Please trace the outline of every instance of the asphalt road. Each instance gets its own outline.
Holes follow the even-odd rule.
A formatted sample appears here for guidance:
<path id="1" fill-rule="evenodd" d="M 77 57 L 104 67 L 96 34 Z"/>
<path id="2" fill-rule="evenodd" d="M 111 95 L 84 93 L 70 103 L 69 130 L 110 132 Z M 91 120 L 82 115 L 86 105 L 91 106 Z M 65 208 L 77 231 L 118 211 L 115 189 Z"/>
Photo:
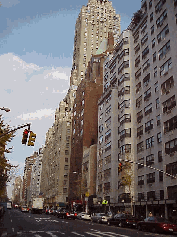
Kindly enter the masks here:
<path id="1" fill-rule="evenodd" d="M 7 236 L 8 237 L 16 237 L 14 236 L 23 237 L 80 237 L 78 236 L 85 237 L 142 237 L 146 237 L 161 236 L 159 237 L 172 236 L 170 235 L 158 234 L 154 234 L 146 232 L 140 232 L 136 229 L 125 228 L 121 228 L 113 226 L 109 226 L 102 224 L 93 223 L 89 221 L 73 220 L 60 219 L 52 215 L 38 214 L 24 213 L 19 210 L 13 209 L 11 210 L 7 210 L 3 217 L 0 221 L 0 231 L 1 237 Z"/>

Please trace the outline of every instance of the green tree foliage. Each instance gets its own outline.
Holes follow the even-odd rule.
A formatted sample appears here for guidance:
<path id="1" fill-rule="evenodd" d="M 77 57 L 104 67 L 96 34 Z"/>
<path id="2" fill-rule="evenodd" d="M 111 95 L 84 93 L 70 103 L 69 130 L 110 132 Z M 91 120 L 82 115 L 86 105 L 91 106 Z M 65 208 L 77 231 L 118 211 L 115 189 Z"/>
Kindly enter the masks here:
<path id="1" fill-rule="evenodd" d="M 10 172 L 11 168 L 15 168 L 18 166 L 14 166 L 9 163 L 5 156 L 5 153 L 10 153 L 10 149 L 6 149 L 7 144 L 13 140 L 11 139 L 15 136 L 14 133 L 16 132 L 10 132 L 11 130 L 10 126 L 6 124 L 4 124 L 4 120 L 2 119 L 2 115 L 0 115 L 0 199 L 4 198 L 4 196 L 6 192 L 6 183 L 10 177 Z"/>

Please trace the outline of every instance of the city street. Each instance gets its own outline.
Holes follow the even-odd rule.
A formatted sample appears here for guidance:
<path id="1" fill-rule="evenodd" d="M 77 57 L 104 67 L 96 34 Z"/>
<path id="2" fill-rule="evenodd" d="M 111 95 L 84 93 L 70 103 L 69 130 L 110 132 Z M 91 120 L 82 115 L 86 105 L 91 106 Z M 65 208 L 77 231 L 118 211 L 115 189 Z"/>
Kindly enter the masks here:
<path id="1" fill-rule="evenodd" d="M 94 236 L 99 237 L 101 236 L 106 237 L 135 237 L 135 236 L 139 237 L 143 236 L 147 237 L 152 236 L 170 236 L 172 235 L 156 234 L 139 231 L 135 229 L 114 227 L 115 226 L 109 226 L 102 224 L 93 223 L 85 221 L 77 220 L 70 220 L 60 219 L 51 215 L 39 214 L 23 213 L 19 210 L 13 209 L 11 210 L 7 210 L 0 222 L 0 231 L 1 237 L 5 236 L 10 237 L 14 236 L 31 237 L 57 237 L 61 236 L 65 237 L 78 237 L 76 236 L 90 237 Z"/>

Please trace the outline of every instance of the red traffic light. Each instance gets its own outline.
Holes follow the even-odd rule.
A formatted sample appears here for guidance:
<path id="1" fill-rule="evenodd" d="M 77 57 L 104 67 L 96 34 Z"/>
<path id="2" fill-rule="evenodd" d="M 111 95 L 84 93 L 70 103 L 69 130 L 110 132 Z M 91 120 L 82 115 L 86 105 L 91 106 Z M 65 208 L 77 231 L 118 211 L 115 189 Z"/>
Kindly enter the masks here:
<path id="1" fill-rule="evenodd" d="M 28 136 L 28 132 L 29 132 L 26 128 L 23 133 L 22 144 L 26 144 L 27 142 Z"/>
<path id="2" fill-rule="evenodd" d="M 24 132 L 25 136 L 26 135 L 28 134 L 28 130 L 25 129 Z"/>

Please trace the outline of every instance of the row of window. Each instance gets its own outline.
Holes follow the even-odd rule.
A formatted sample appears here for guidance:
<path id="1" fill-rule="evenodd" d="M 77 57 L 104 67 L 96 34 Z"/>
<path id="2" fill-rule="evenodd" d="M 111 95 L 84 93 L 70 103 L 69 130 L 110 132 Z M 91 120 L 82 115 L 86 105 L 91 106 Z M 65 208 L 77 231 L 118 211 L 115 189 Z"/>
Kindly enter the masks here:
<path id="1" fill-rule="evenodd" d="M 151 155 L 146 156 L 146 166 L 153 164 L 155 162 L 155 158 L 154 154 L 149 154 Z M 145 162 L 144 161 L 144 157 L 142 157 L 138 159 L 138 169 L 140 169 L 144 167 Z M 162 160 L 162 151 L 158 151 L 157 155 L 158 153 L 158 162 L 162 162 L 163 158 Z"/>

